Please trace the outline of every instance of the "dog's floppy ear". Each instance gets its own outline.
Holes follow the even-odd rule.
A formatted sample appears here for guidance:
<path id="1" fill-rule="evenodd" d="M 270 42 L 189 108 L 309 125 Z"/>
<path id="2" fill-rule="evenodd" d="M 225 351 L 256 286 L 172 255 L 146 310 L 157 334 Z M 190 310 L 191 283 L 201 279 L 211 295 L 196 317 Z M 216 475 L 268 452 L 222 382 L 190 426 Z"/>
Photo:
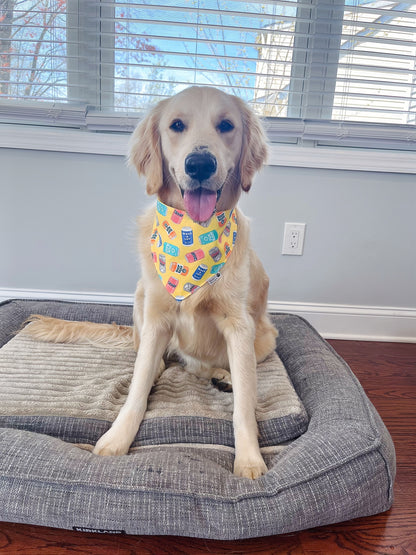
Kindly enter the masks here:
<path id="1" fill-rule="evenodd" d="M 236 99 L 238 100 L 243 122 L 243 139 L 242 150 L 239 165 L 240 182 L 243 190 L 247 192 L 251 189 L 252 180 L 256 172 L 263 166 L 266 161 L 268 151 L 265 132 L 259 119 L 245 102 L 240 99 Z"/>
<path id="2" fill-rule="evenodd" d="M 162 109 L 162 104 L 167 101 L 160 101 L 139 124 L 133 134 L 130 141 L 128 163 L 136 168 L 139 174 L 146 176 L 146 190 L 149 195 L 155 194 L 163 186 L 163 168 L 159 124 L 160 116 Z"/>

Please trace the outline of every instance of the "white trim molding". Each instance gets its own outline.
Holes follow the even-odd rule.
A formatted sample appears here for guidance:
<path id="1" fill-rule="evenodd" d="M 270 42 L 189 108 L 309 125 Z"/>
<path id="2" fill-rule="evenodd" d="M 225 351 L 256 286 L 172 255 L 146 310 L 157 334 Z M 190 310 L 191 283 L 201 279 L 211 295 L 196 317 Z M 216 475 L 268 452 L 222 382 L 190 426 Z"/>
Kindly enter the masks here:
<path id="1" fill-rule="evenodd" d="M 416 343 L 416 308 L 361 306 L 317 303 L 281 302 L 269 301 L 269 310 L 273 312 L 293 313 L 303 317 L 313 325 L 323 337 L 333 339 Z"/>
<path id="2" fill-rule="evenodd" d="M 360 306 L 333 304 L 268 301 L 268 308 L 270 312 L 290 313 L 301 316 L 311 323 L 324 338 L 332 339 L 416 343 L 416 308 Z M 24 299 L 57 300 L 73 302 L 81 302 L 133 305 L 133 295 L 101 292 L 79 292 L 14 289 L 0 288 L 0 302 L 10 299 Z"/>
<path id="3" fill-rule="evenodd" d="M 361 171 L 395 173 L 416 174 L 416 151 L 385 150 L 381 149 L 293 145 L 289 144 L 271 143 L 268 165 L 279 166 Z M 122 156 L 126 156 L 128 150 L 129 134 L 123 133 L 96 133 L 83 130 L 67 129 L 24 125 L 0 124 L 0 148 L 7 148 L 29 150 Z"/>
<path id="4" fill-rule="evenodd" d="M 72 302 L 87 303 L 117 304 L 126 305 L 132 305 L 134 300 L 134 294 L 122 294 L 99 292 L 89 292 L 45 290 L 36 290 L 16 289 L 0 288 L 0 302 L 11 299 L 49 300 L 55 300 Z"/>
<path id="5" fill-rule="evenodd" d="M 282 144 L 273 144 L 270 149 L 268 165 L 307 168 L 357 171 L 391 173 L 416 174 L 416 153 L 412 151 L 384 150 L 361 148 L 339 147 L 286 145 Z"/>
<path id="6" fill-rule="evenodd" d="M 129 135 L 118 133 L 95 133 L 84 130 L 68 129 L 24 125 L 0 124 L 0 148 L 10 148 L 14 149 L 91 154 L 126 156 L 128 148 Z"/>

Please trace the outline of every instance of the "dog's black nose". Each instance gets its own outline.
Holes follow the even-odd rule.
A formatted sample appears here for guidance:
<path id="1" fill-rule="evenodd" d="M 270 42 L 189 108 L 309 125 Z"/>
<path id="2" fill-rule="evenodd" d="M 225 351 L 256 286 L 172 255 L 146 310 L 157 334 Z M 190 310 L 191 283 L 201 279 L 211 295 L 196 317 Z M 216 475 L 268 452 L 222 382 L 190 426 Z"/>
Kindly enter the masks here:
<path id="1" fill-rule="evenodd" d="M 187 156 L 185 160 L 185 171 L 191 178 L 201 182 L 207 179 L 214 174 L 217 168 L 217 163 L 216 159 L 213 155 L 208 152 L 195 152 Z"/>

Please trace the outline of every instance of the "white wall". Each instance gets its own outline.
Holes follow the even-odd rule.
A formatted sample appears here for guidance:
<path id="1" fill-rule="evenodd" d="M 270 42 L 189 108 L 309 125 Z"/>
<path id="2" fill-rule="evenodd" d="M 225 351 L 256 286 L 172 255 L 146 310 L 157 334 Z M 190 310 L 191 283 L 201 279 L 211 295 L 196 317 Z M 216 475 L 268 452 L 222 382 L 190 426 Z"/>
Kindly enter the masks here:
<path id="1" fill-rule="evenodd" d="M 270 302 L 275 309 L 288 308 L 306 315 L 325 335 L 400 340 L 416 340 L 416 258 L 415 239 L 416 179 L 414 175 L 404 174 L 278 167 L 266 167 L 256 180 L 251 193 L 242 198 L 241 207 L 252 219 L 252 240 L 270 276 Z M 0 296 L 20 296 L 38 290 L 48 292 L 103 293 L 116 296 L 132 295 L 139 272 L 135 248 L 135 217 L 151 200 L 144 194 L 144 184 L 125 164 L 123 157 L 0 148 Z M 304 253 L 302 257 L 280 255 L 284 221 L 307 223 Z"/>
<path id="2" fill-rule="evenodd" d="M 379 173 L 272 167 L 265 170 L 257 182 L 252 195 L 241 204 L 244 210 L 253 217 L 253 240 L 271 278 L 270 298 L 274 300 L 355 305 L 416 307 L 416 247 L 415 242 L 416 178 L 412 175 L 383 174 Z M 303 257 L 280 255 L 284 221 L 307 223 Z"/>
<path id="3" fill-rule="evenodd" d="M 135 254 L 134 235 L 136 214 L 140 212 L 144 202 L 148 202 L 135 175 L 127 170 L 122 157 L 0 149 L 1 186 L 0 237 L 8 239 L 1 245 L 5 256 L 0 264 L 0 287 L 31 289 L 74 291 L 100 291 L 112 293 L 133 293 L 137 278 L 138 266 Z"/>

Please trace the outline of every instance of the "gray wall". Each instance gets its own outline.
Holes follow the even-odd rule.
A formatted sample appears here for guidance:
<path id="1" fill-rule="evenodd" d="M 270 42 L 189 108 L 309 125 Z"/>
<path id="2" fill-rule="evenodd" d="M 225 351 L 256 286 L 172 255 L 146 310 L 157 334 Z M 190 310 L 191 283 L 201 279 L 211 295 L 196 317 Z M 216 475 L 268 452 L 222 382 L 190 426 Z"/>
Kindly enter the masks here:
<path id="1" fill-rule="evenodd" d="M 250 194 L 243 197 L 241 207 L 252 219 L 252 240 L 270 276 L 270 301 L 322 303 L 387 307 L 416 307 L 416 278 L 415 232 L 416 185 L 414 175 L 272 167 L 266 167 L 257 179 Z M 135 216 L 152 201 L 145 195 L 143 184 L 132 171 L 127 169 L 122 157 L 4 149 L 0 149 L 0 245 L 2 254 L 0 262 L 0 288 L 13 288 L 127 294 L 133 293 L 139 270 L 135 247 Z M 307 223 L 304 253 L 302 257 L 280 255 L 284 221 Z"/>

